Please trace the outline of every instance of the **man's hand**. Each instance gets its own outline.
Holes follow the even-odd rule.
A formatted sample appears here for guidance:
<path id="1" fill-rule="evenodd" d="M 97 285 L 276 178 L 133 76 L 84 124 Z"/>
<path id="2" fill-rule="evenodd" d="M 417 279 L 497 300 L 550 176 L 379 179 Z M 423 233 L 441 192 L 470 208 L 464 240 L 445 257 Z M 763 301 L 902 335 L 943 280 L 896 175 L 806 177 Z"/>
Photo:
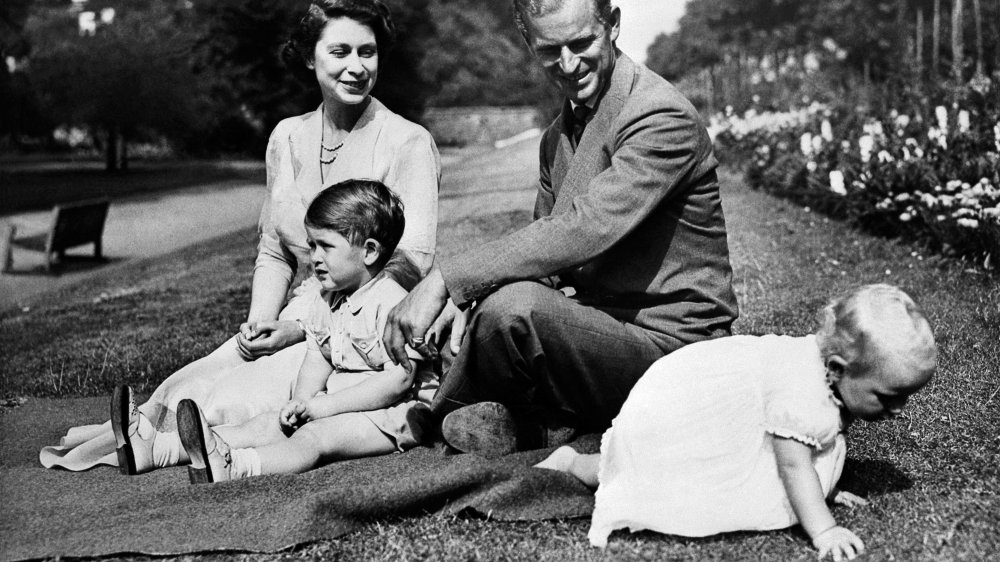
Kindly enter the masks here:
<path id="1" fill-rule="evenodd" d="M 843 527 L 835 526 L 821 533 L 813 539 L 813 545 L 819 551 L 818 555 L 819 559 L 825 558 L 828 554 L 832 554 L 833 560 L 839 562 L 845 558 L 851 560 L 864 553 L 865 547 L 860 538 L 851 531 Z"/>
<path id="2" fill-rule="evenodd" d="M 463 311 L 449 298 L 443 310 L 426 334 L 426 341 L 435 343 L 437 349 L 442 349 L 444 343 L 438 341 L 440 335 L 446 333 L 450 334 L 449 343 L 452 353 L 457 355 L 464 337 L 471 313 L 471 308 Z"/>
<path id="3" fill-rule="evenodd" d="M 281 408 L 279 415 L 279 423 L 283 431 L 289 434 L 308 421 L 307 410 L 307 404 L 300 400 L 292 399 Z"/>
<path id="4" fill-rule="evenodd" d="M 247 361 L 252 361 L 260 357 L 273 354 L 289 346 L 304 340 L 305 335 L 298 322 L 292 321 L 272 321 L 268 322 L 248 322 L 241 325 L 240 330 L 236 337 L 236 341 L 240 355 Z"/>
<path id="5" fill-rule="evenodd" d="M 447 289 L 439 269 L 435 267 L 405 298 L 390 311 L 383 335 L 383 342 L 393 363 L 404 366 L 409 372 L 412 367 L 404 346 L 409 343 L 415 350 L 423 347 L 428 331 L 443 309 L 448 299 Z"/>

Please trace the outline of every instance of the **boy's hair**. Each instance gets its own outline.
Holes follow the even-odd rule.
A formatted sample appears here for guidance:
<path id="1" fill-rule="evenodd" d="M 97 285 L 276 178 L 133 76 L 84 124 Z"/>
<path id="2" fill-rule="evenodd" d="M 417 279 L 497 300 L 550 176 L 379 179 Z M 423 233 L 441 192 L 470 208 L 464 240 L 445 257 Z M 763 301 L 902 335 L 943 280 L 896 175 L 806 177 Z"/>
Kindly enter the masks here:
<path id="1" fill-rule="evenodd" d="M 400 198 L 379 181 L 363 179 L 350 179 L 331 186 L 320 192 L 310 204 L 305 216 L 305 224 L 312 228 L 333 230 L 346 238 L 352 245 L 360 246 L 370 238 L 380 243 L 382 251 L 374 267 L 382 269 L 390 258 L 401 238 L 405 227 L 403 208 Z"/>
<path id="2" fill-rule="evenodd" d="M 910 373 L 932 373 L 936 365 L 936 347 L 929 323 L 912 298 L 896 287 L 884 284 L 874 284 L 861 287 L 829 304 L 820 314 L 820 327 L 816 335 L 822 357 L 840 355 L 848 364 L 847 374 L 863 371 L 877 371 L 881 362 L 891 359 L 907 366 Z"/>

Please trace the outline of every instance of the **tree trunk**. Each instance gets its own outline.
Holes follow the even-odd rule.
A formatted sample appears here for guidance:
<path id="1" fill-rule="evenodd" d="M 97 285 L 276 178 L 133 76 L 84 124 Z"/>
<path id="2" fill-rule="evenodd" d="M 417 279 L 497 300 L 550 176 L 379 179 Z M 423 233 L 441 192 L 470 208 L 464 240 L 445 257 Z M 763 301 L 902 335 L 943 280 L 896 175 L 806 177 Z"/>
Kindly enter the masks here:
<path id="1" fill-rule="evenodd" d="M 985 74 L 984 69 L 984 53 L 982 29 L 982 23 L 981 0 L 973 0 L 974 15 L 976 34 L 976 51 L 977 55 L 976 64 L 976 76 L 982 76 Z"/>
<path id="2" fill-rule="evenodd" d="M 119 169 L 123 171 L 128 170 L 127 138 L 127 136 L 122 132 L 119 136 L 119 141 L 120 145 L 119 152 Z"/>
<path id="3" fill-rule="evenodd" d="M 120 126 L 116 124 L 110 124 L 106 126 L 106 142 L 105 146 L 106 170 L 110 172 L 127 170 L 128 164 L 126 145 L 126 137 L 122 132 Z"/>
<path id="4" fill-rule="evenodd" d="M 119 162 L 118 157 L 118 145 L 119 131 L 116 124 L 108 124 L 106 127 L 106 141 L 105 145 L 106 167 L 106 171 L 110 172 L 117 171 Z"/>
<path id="5" fill-rule="evenodd" d="M 924 49 L 923 45 L 924 39 L 924 15 L 923 8 L 918 8 L 916 15 L 915 55 L 916 66 L 918 81 L 922 80 L 924 76 L 923 61 L 923 53 Z"/>
<path id="6" fill-rule="evenodd" d="M 952 77 L 957 82 L 962 82 L 963 78 L 964 41 L 963 28 L 963 0 L 953 0 L 952 15 Z"/>
<path id="7" fill-rule="evenodd" d="M 934 0 L 932 22 L 932 46 L 931 69 L 931 79 L 937 79 L 940 68 L 940 40 L 941 18 L 941 0 Z"/>

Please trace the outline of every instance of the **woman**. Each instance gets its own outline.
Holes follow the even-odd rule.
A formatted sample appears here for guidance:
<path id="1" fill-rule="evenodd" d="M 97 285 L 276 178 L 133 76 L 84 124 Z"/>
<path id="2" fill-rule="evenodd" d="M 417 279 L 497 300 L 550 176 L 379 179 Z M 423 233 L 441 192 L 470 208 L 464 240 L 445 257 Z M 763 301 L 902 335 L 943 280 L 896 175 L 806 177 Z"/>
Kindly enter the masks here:
<path id="1" fill-rule="evenodd" d="M 177 402 L 188 397 L 205 405 L 205 414 L 210 425 L 241 423 L 260 413 L 280 408 L 288 399 L 306 348 L 303 325 L 325 312 L 318 282 L 309 267 L 309 253 L 303 221 L 308 202 L 322 189 L 349 178 L 378 179 L 396 192 L 405 206 L 406 229 L 385 271 L 407 289 L 429 270 L 434 254 L 437 218 L 437 198 L 440 164 L 436 146 L 427 131 L 395 114 L 370 95 L 377 78 L 380 57 L 394 40 L 394 28 L 387 8 L 378 0 L 314 0 L 281 54 L 286 62 L 302 64 L 316 76 L 324 101 L 316 111 L 281 121 L 271 134 L 266 157 L 268 194 L 259 223 L 260 235 L 249 314 L 239 333 L 211 354 L 184 367 L 165 380 L 142 407 L 138 428 L 121 427 L 120 420 L 127 420 L 131 396 L 115 396 L 112 401 L 112 417 L 119 419 L 117 445 L 138 439 L 147 441 L 122 448 L 118 455 L 112 423 L 72 428 L 57 447 L 45 447 L 39 455 L 43 466 L 83 471 L 99 464 L 119 465 L 125 473 L 141 473 L 156 467 L 153 457 L 133 458 L 131 446 L 140 444 L 157 455 L 152 442 L 155 431 L 173 431 Z M 286 303 L 287 291 L 305 276 Z"/>

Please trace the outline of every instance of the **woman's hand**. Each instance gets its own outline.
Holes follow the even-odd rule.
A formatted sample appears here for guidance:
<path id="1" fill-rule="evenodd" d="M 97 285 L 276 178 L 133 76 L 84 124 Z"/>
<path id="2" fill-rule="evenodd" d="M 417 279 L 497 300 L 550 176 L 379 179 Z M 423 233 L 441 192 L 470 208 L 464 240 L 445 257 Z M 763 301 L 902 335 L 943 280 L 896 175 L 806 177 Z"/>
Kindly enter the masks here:
<path id="1" fill-rule="evenodd" d="M 851 560 L 864 553 L 865 547 L 861 539 L 851 531 L 843 527 L 835 526 L 816 536 L 813 540 L 813 545 L 819 552 L 819 558 L 823 559 L 828 554 L 832 554 L 833 560 L 838 562 L 844 559 Z"/>
<path id="2" fill-rule="evenodd" d="M 247 361 L 252 361 L 260 357 L 273 354 L 293 344 L 304 341 L 305 334 L 299 323 L 295 321 L 271 321 L 267 322 L 248 322 L 241 325 L 240 330 L 236 337 L 236 341 L 240 355 Z"/>
<path id="3" fill-rule="evenodd" d="M 307 404 L 300 400 L 292 399 L 283 406 L 279 413 L 279 423 L 282 429 L 285 433 L 290 434 L 309 421 L 308 410 Z"/>

